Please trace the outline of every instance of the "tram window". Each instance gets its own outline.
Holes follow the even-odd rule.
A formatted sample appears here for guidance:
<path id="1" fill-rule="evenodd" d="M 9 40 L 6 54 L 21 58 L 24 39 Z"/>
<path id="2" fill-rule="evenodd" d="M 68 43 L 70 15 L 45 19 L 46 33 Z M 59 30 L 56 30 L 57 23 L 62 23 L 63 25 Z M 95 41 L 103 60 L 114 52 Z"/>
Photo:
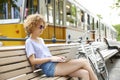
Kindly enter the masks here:
<path id="1" fill-rule="evenodd" d="M 98 21 L 97 20 L 96 27 L 97 29 L 99 25 Z"/>
<path id="2" fill-rule="evenodd" d="M 8 19 L 19 19 L 18 22 L 20 20 L 21 14 L 21 9 L 23 1 L 24 0 L 1 0 L 0 3 L 0 19 L 3 20 L 8 20 L 10 21 L 6 21 L 6 22 L 13 21 L 15 20 L 10 20 Z"/>
<path id="3" fill-rule="evenodd" d="M 78 25 L 77 24 L 77 18 L 76 13 L 77 9 L 76 11 L 76 6 L 74 5 L 72 5 L 71 10 L 72 15 L 71 13 L 73 21 L 73 23 L 74 26 Z"/>
<path id="4" fill-rule="evenodd" d="M 85 12 L 81 11 L 81 21 L 84 22 L 85 21 L 84 17 L 84 13 Z"/>
<path id="5" fill-rule="evenodd" d="M 102 25 L 101 21 L 100 24 L 99 28 L 101 31 Z"/>
<path id="6" fill-rule="evenodd" d="M 94 30 L 98 29 L 97 28 L 97 22 L 95 18 L 94 19 Z"/>
<path id="7" fill-rule="evenodd" d="M 70 18 L 72 22 L 71 15 L 71 3 L 67 1 L 66 6 L 66 25 L 70 25 Z"/>
<path id="8" fill-rule="evenodd" d="M 56 17 L 55 21 L 56 19 L 56 24 L 61 25 L 63 25 L 63 0 L 56 0 L 56 10 L 55 8 L 56 14 L 56 15 L 55 19 Z"/>
<path id="9" fill-rule="evenodd" d="M 81 25 L 81 13 L 79 8 L 77 8 L 77 26 L 80 27 Z"/>
<path id="10" fill-rule="evenodd" d="M 90 14 L 90 25 L 91 27 L 92 23 L 93 18 Z"/>
<path id="11" fill-rule="evenodd" d="M 46 0 L 46 8 L 47 12 L 46 10 L 47 16 L 46 14 L 47 18 L 47 22 L 49 23 L 53 23 L 53 16 L 54 4 L 54 0 Z"/>
<path id="12" fill-rule="evenodd" d="M 91 15 L 87 14 L 87 29 L 90 30 L 90 16 Z"/>
<path id="13" fill-rule="evenodd" d="M 83 13 L 82 13 L 80 8 L 77 8 L 77 23 L 78 25 L 77 26 L 82 30 L 86 29 L 85 28 L 84 24 L 81 20 Z"/>
<path id="14" fill-rule="evenodd" d="M 87 15 L 87 24 L 90 25 L 90 17 L 91 16 Z"/>
<path id="15" fill-rule="evenodd" d="M 36 13 L 39 13 L 39 5 L 38 7 L 39 3 L 38 0 L 27 0 L 25 11 L 24 17 L 26 18 L 28 15 Z"/>
<path id="16" fill-rule="evenodd" d="M 102 24 L 102 30 L 104 30 L 104 24 Z"/>
<path id="17" fill-rule="evenodd" d="M 95 28 L 94 22 L 94 18 L 92 18 L 92 22 L 91 27 L 92 25 L 92 30 L 96 29 Z"/>
<path id="18" fill-rule="evenodd" d="M 76 6 L 71 3 L 67 1 L 66 6 L 66 25 L 71 26 L 76 26 L 77 24 L 76 11 Z"/>

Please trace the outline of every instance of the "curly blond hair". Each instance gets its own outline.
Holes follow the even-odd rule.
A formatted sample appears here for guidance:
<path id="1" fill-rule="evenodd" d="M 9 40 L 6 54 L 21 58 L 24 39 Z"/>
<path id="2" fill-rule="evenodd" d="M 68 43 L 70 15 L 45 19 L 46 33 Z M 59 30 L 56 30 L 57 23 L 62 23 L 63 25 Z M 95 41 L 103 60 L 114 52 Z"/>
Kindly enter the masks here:
<path id="1" fill-rule="evenodd" d="M 33 28 L 37 27 L 38 24 L 42 22 L 45 28 L 47 26 L 43 16 L 39 14 L 32 14 L 28 16 L 27 17 L 24 22 L 24 27 L 27 33 L 30 34 L 32 33 Z"/>

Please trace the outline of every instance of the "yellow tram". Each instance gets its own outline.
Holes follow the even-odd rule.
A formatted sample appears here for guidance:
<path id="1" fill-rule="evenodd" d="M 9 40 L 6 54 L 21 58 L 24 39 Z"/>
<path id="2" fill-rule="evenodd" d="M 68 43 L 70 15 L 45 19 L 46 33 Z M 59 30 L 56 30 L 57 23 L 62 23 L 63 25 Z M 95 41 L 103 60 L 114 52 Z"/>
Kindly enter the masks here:
<path id="1" fill-rule="evenodd" d="M 43 34 L 40 36 L 42 37 L 46 40 L 49 40 L 45 42 L 48 43 L 53 43 L 52 39 L 55 38 L 57 43 L 64 43 L 69 40 L 74 40 L 81 39 L 85 41 L 87 39 L 94 41 L 98 40 L 102 40 L 102 38 L 107 37 L 117 38 L 116 37 L 116 31 L 111 28 L 108 30 L 106 29 L 110 27 L 104 23 L 98 18 L 94 15 L 88 10 L 75 0 L 3 0 L 1 1 L 0 2 L 0 38 L 6 38 L 4 39 L 15 38 L 24 38 L 27 36 L 24 30 L 23 24 L 24 22 L 24 20 L 28 15 L 38 13 L 38 14 L 42 14 L 45 18 L 48 24 L 48 26 L 45 30 Z M 22 45 L 25 43 L 21 41 L 1 41 L 3 44 L 3 46 L 18 45 Z M 102 36 L 104 37 L 101 37 Z"/>

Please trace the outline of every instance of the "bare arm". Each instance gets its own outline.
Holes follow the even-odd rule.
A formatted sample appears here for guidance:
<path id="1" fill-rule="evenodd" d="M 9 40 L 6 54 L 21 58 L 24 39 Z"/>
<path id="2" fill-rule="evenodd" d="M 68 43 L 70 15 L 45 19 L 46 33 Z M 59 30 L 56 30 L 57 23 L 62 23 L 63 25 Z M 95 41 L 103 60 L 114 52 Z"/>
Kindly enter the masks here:
<path id="1" fill-rule="evenodd" d="M 32 65 L 39 64 L 43 64 L 43 63 L 51 61 L 51 59 L 49 58 L 45 58 L 39 59 L 41 58 L 35 58 L 34 54 L 29 57 L 30 62 Z"/>
<path id="2" fill-rule="evenodd" d="M 29 59 L 31 64 L 33 65 L 38 64 L 42 64 L 50 61 L 53 62 L 65 62 L 65 58 L 56 56 L 48 57 L 49 58 L 45 58 L 39 59 L 41 58 L 35 58 L 34 54 L 30 56 Z"/>

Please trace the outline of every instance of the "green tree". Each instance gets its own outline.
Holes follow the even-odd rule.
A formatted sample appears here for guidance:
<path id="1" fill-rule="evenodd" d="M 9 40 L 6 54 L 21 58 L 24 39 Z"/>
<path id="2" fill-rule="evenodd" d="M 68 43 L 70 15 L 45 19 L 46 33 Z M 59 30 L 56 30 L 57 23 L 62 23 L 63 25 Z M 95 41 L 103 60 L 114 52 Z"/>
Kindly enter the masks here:
<path id="1" fill-rule="evenodd" d="M 18 1 L 19 0 L 9 0 L 10 1 L 10 5 L 13 7 L 17 7 L 18 6 L 14 3 Z M 0 6 L 1 4 L 0 9 L 3 9 L 2 6 L 3 3 L 8 3 L 8 0 L 4 0 L 0 0 Z"/>
<path id="2" fill-rule="evenodd" d="M 111 9 L 120 8 L 120 0 L 118 0 L 109 7 L 113 8 Z"/>
<path id="3" fill-rule="evenodd" d="M 118 35 L 117 40 L 120 41 L 120 24 L 115 24 L 117 25 L 113 25 L 117 31 L 118 33 Z"/>
<path id="4" fill-rule="evenodd" d="M 13 7 L 19 10 L 19 8 L 16 3 L 17 2 L 19 1 L 17 0 L 0 0 L 0 18 L 3 19 L 4 18 L 5 10 L 5 6 L 4 8 L 5 4 L 8 4 L 7 8 L 8 6 L 8 13 L 12 14 L 11 13 L 11 7 Z M 8 17 L 9 18 L 11 18 L 10 14 Z"/>
<path id="5" fill-rule="evenodd" d="M 71 9 L 71 13 L 75 18 L 76 14 L 76 7 L 73 5 L 72 5 Z"/>
<path id="6" fill-rule="evenodd" d="M 103 17 L 99 14 L 97 14 L 98 18 L 103 19 Z"/>

